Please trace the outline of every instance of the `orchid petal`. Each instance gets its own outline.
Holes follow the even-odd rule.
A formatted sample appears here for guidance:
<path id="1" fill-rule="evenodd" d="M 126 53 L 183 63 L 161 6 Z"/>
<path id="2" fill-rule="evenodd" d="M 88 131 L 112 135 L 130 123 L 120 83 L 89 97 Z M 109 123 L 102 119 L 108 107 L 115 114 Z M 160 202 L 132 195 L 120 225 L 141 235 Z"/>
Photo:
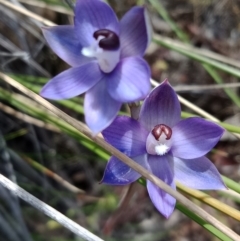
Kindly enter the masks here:
<path id="1" fill-rule="evenodd" d="M 120 31 L 121 53 L 121 57 L 123 58 L 131 56 L 135 56 L 138 55 L 143 56 L 148 45 L 150 44 L 151 40 L 151 25 L 147 11 L 147 9 L 143 7 L 134 7 L 126 13 L 123 17 L 120 22 Z"/>
<path id="2" fill-rule="evenodd" d="M 141 177 L 141 175 L 133 169 L 118 159 L 116 157 L 112 156 L 106 166 L 103 178 L 101 182 L 101 183 L 113 185 L 126 185 L 131 183 L 135 181 Z M 147 169 L 149 168 L 147 161 L 147 155 L 142 155 L 132 158 L 139 164 Z"/>
<path id="3" fill-rule="evenodd" d="M 131 102 L 140 100 L 146 97 L 149 91 L 150 87 L 150 72 L 149 67 L 146 62 L 142 58 L 138 57 L 127 57 L 129 58 L 122 59 L 112 73 L 108 75 L 108 81 L 107 87 L 110 95 L 116 100 L 122 102 Z"/>
<path id="4" fill-rule="evenodd" d="M 147 187 L 149 195 L 154 205 L 157 209 L 164 217 L 168 218 L 172 213 L 174 209 L 176 201 L 176 199 L 161 189 L 151 182 L 147 180 Z M 173 162 L 169 161 L 167 155 L 163 156 L 161 156 L 149 155 L 148 161 L 152 172 L 155 175 L 167 184 L 171 186 L 174 189 L 176 189 L 173 176 L 172 163 Z"/>
<path id="5" fill-rule="evenodd" d="M 95 31 L 103 29 L 107 29 L 112 31 L 118 35 L 119 33 L 119 23 L 115 13 L 109 5 L 102 1 L 96 0 L 78 0 L 76 4 L 75 11 L 75 25 L 76 33 L 78 36 L 80 43 L 85 47 L 90 46 L 95 39 L 94 39 L 93 35 Z"/>
<path id="6" fill-rule="evenodd" d="M 85 98 L 84 104 L 85 116 L 86 122 L 95 135 L 96 134 L 97 134 L 108 126 L 109 126 L 116 116 L 121 106 L 121 102 L 119 102 L 113 99 L 108 93 L 106 89 L 106 81 L 107 80 L 103 79 L 98 83 L 86 93 Z"/>
<path id="7" fill-rule="evenodd" d="M 112 123 L 110 126 L 105 129 L 102 133 L 104 137 L 105 140 L 119 150 L 129 156 L 137 156 L 146 153 L 146 140 L 148 133 L 140 124 L 139 122 L 133 119 L 126 116 L 118 116 Z"/>
<path id="8" fill-rule="evenodd" d="M 203 156 L 199 158 L 186 160 L 174 157 L 173 156 L 174 162 L 174 166 L 175 180 L 176 180 L 188 187 L 195 189 L 209 190 L 213 190 L 226 189 L 226 187 L 218 171 L 212 162 L 207 158 Z"/>
<path id="9" fill-rule="evenodd" d="M 91 62 L 84 65 L 77 67 L 71 68 L 63 72 L 56 76 L 47 83 L 42 89 L 40 95 L 45 98 L 56 100 L 66 99 L 74 97 L 79 95 L 87 91 L 99 81 L 103 76 L 102 72 L 101 72 L 97 63 L 95 62 Z"/>
<path id="10" fill-rule="evenodd" d="M 91 59 L 86 57 L 81 54 L 82 47 L 79 42 L 79 41 L 76 36 L 75 31 L 73 26 L 69 25 L 63 25 L 61 26 L 47 27 L 43 27 L 42 30 L 45 38 L 47 42 L 53 51 L 63 60 L 71 66 L 74 67 L 84 64 L 92 60 Z"/>
<path id="11" fill-rule="evenodd" d="M 205 120 L 197 117 L 193 117 L 181 121 L 173 127 L 172 132 L 172 147 L 171 149 L 173 156 L 186 159 L 192 159 L 197 158 L 203 156 L 211 150 L 217 143 L 221 137 L 224 131 L 224 129 L 214 123 Z"/>
<path id="12" fill-rule="evenodd" d="M 172 88 L 169 84 L 168 81 L 164 81 L 164 82 L 154 89 L 152 91 L 144 101 L 141 109 L 139 117 L 139 121 L 150 131 L 158 124 L 164 124 L 170 127 L 174 126 L 180 119 L 181 110 L 179 101 L 176 94 Z"/>

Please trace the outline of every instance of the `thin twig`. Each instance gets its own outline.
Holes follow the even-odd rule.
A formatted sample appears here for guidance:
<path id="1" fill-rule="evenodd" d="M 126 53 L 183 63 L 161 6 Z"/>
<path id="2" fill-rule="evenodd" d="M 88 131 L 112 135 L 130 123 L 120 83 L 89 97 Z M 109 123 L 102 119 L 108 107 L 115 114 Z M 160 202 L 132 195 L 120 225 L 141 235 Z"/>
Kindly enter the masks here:
<path id="1" fill-rule="evenodd" d="M 228 88 L 240 88 L 240 83 L 228 83 L 224 84 L 220 84 L 204 85 L 181 85 L 175 86 L 173 87 L 176 92 L 191 91 L 195 91 L 210 90 L 214 90 Z"/>
<path id="2" fill-rule="evenodd" d="M 37 162 L 28 157 L 23 155 L 22 158 L 32 166 L 36 169 L 40 171 L 46 175 L 47 176 L 53 179 L 61 185 L 70 191 L 76 194 L 82 194 L 86 192 L 80 189 L 68 182 L 60 176 L 54 172 Z"/>
<path id="3" fill-rule="evenodd" d="M 220 211 L 237 220 L 238 221 L 240 221 L 240 211 L 239 211 L 232 207 L 220 201 L 201 191 L 192 189 L 185 186 L 178 182 L 177 185 L 178 189 L 185 193 L 189 195 L 214 208 L 215 209 Z"/>
<path id="4" fill-rule="evenodd" d="M 205 57 L 230 65 L 235 67 L 240 68 L 240 64 L 238 60 L 227 57 L 226 56 L 215 53 L 206 49 L 201 48 L 201 49 L 192 46 L 192 45 L 176 40 L 170 39 L 172 38 L 166 37 L 155 33 L 154 38 L 163 40 L 169 44 L 174 46 L 199 55 Z"/>
<path id="5" fill-rule="evenodd" d="M 65 8 L 66 7 L 63 7 L 58 5 L 48 4 L 42 1 L 28 0 L 19 0 L 19 2 L 27 4 L 33 6 L 41 8 L 44 8 L 49 9 L 53 11 L 69 15 L 73 16 L 73 11 Z"/>
<path id="6" fill-rule="evenodd" d="M 198 215 L 212 225 L 231 238 L 235 241 L 239 241 L 240 238 L 234 231 L 227 227 L 212 216 L 201 208 L 199 207 L 184 196 L 172 188 L 164 182 L 144 168 L 133 160 L 117 149 L 112 146 L 100 137 L 96 136 L 94 137 L 89 129 L 87 128 L 80 122 L 71 117 L 38 95 L 28 89 L 21 84 L 16 81 L 8 76 L 0 72 L 0 78 L 9 84 L 25 94 L 37 102 L 56 115 L 61 119 L 68 123 L 80 132 L 85 135 L 91 139 L 97 144 L 103 148 L 112 155 L 116 157 L 122 161 L 127 165 L 132 168 L 139 173 L 144 177 L 175 198 L 181 203 L 188 207 L 188 209 Z"/>
<path id="7" fill-rule="evenodd" d="M 57 25 L 52 22 L 36 14 L 35 14 L 28 10 L 11 3 L 5 0 L 0 0 L 0 3 L 18 12 L 23 14 L 40 22 L 44 24 L 45 25 L 50 26 L 54 26 Z"/>
<path id="8" fill-rule="evenodd" d="M 9 190 L 15 195 L 22 199 L 37 209 L 45 214 L 65 227 L 70 230 L 77 235 L 85 240 L 90 241 L 103 241 L 102 239 L 96 236 L 90 232 L 86 229 L 82 227 L 53 208 L 35 197 L 14 183 L 2 175 L 0 173 L 0 182 L 3 186 Z"/>
<path id="9" fill-rule="evenodd" d="M 25 63 L 29 65 L 40 73 L 44 76 L 48 78 L 52 77 L 51 76 L 50 73 L 49 73 L 40 65 L 26 52 L 25 51 L 25 56 L 21 58 Z M 21 49 L 8 39 L 3 35 L 0 32 L 0 38 L 1 40 L 0 45 L 13 53 L 19 52 L 23 52 L 23 50 Z M 13 58 L 16 59 L 20 57 L 16 56 Z M 2 67 L 7 64 L 5 63 L 1 65 L 3 66 Z"/>

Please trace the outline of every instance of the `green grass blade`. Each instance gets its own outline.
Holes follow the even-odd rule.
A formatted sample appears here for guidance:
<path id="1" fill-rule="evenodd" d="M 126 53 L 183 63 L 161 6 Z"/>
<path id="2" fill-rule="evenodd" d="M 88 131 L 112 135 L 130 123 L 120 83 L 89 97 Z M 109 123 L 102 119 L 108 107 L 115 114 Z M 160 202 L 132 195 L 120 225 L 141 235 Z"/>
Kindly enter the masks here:
<path id="1" fill-rule="evenodd" d="M 232 239 L 227 236 L 217 229 L 205 221 L 182 205 L 178 203 L 176 204 L 176 208 L 187 216 L 191 219 L 193 220 L 204 228 L 218 238 L 223 241 L 232 241 Z"/>

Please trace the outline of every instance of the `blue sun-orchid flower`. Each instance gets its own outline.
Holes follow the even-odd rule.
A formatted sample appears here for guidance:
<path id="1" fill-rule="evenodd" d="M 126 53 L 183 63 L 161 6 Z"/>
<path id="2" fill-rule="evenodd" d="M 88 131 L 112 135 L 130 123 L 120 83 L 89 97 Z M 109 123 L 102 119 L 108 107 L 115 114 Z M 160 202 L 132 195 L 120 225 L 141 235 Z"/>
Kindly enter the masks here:
<path id="1" fill-rule="evenodd" d="M 177 95 L 166 80 L 160 85 L 154 89 L 144 101 L 141 108 L 138 121 L 129 117 L 124 116 L 120 116 L 115 119 L 109 127 L 105 129 L 102 133 L 106 141 L 121 151 L 175 189 L 175 180 L 191 188 L 205 190 L 210 189 L 214 190 L 226 188 L 217 170 L 210 160 L 204 156 L 207 153 L 216 145 L 223 133 L 224 129 L 215 124 L 200 118 L 194 117 L 183 120 L 180 119 L 181 110 Z M 102 183 L 113 185 L 125 185 L 133 182 L 140 178 L 140 174 L 135 171 L 112 155 L 106 167 Z M 174 210 L 176 200 L 170 195 L 156 186 L 151 182 L 147 180 L 147 190 L 152 201 L 158 211 L 168 218 Z"/>
<path id="2" fill-rule="evenodd" d="M 120 108 L 122 103 L 138 101 L 146 97 L 150 89 L 150 73 L 149 66 L 142 57 L 151 39 L 150 26 L 147 13 L 145 7 L 134 7 L 119 21 L 110 6 L 99 0 L 77 0 L 75 10 L 74 26 L 70 25 L 43 28 L 43 33 L 49 45 L 55 53 L 72 67 L 53 78 L 42 88 L 41 95 L 46 98 L 57 100 L 71 98 L 77 96 L 86 92 L 84 104 L 85 119 L 87 124 L 95 134 L 101 131 L 109 125 L 115 118 Z"/>

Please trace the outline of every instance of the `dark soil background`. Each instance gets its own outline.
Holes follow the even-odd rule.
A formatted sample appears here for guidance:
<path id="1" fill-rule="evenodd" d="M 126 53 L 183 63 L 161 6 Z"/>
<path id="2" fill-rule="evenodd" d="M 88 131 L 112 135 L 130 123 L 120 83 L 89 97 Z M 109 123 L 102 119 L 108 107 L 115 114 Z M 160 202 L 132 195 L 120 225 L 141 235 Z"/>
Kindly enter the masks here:
<path id="1" fill-rule="evenodd" d="M 103 174 L 105 163 L 101 158 L 82 146 L 73 138 L 65 134 L 53 132 L 24 121 L 8 113 L 0 105 L 0 172 L 18 183 L 23 188 L 80 224 L 106 240 L 157 241 L 213 241 L 217 239 L 177 210 L 173 214 L 168 220 L 164 219 L 154 208 L 144 187 L 137 183 L 132 186 L 129 198 L 126 202 L 121 202 L 128 188 L 100 185 L 99 182 Z M 172 18 L 185 32 L 189 37 L 192 45 L 199 48 L 204 48 L 234 59 L 238 62 L 240 58 L 240 0 L 161 0 L 163 4 Z M 67 64 L 58 58 L 46 44 L 40 29 L 42 25 L 38 22 L 8 8 L 0 4 L 0 67 L 5 73 L 35 76 L 37 81 L 38 77 L 50 78 L 68 68 Z M 42 241 L 61 241 L 80 240 L 68 231 L 46 217 L 27 204 L 14 198 L 0 186 L 0 241 L 25 241 L 29 240 Z M 165 48 L 151 44 L 145 56 L 151 67 L 152 73 L 152 78 L 160 82 L 167 78 L 173 86 L 190 85 L 201 85 L 216 84 L 212 78 L 199 63 Z M 240 121 L 239 109 L 228 97 L 223 90 L 202 90 L 197 88 L 190 91 L 178 92 L 184 97 L 221 120 L 226 120 L 235 125 L 239 126 Z M 208 156 L 215 164 L 221 173 L 237 181 L 240 180 L 239 162 L 240 158 L 240 141 L 226 134 L 223 139 Z M 72 16 L 51 10 L 48 5 L 55 4 L 67 6 L 65 2 L 60 0 L 50 1 L 46 7 L 33 6 L 16 0 L 5 0 L 16 4 L 20 4 L 35 13 L 58 24 L 72 24 Z M 87 194 L 76 194 L 65 188 L 57 181 L 30 165 L 27 158 L 41 164 L 82 190 Z M 177 39 L 176 35 L 150 4 L 145 3 L 149 10 L 155 32 L 161 35 Z M 134 0 L 110 0 L 110 4 L 120 17 L 133 6 L 138 3 Z M 238 222 L 207 206 L 203 208 L 240 234 L 240 226 Z M 239 203 L 215 192 L 210 192 L 210 194 L 233 207 L 239 210 Z M 225 73 L 219 72 L 225 83 L 238 82 L 238 79 Z M 66 108 L 60 107 L 73 117 L 84 120 L 82 116 Z M 0 81 L 0 86 L 10 91 L 15 91 L 9 86 Z M 1 103 L 9 105 L 6 101 L 0 99 Z M 183 111 L 191 111 L 183 106 Z M 239 95 L 237 87 L 234 92 Z"/>

